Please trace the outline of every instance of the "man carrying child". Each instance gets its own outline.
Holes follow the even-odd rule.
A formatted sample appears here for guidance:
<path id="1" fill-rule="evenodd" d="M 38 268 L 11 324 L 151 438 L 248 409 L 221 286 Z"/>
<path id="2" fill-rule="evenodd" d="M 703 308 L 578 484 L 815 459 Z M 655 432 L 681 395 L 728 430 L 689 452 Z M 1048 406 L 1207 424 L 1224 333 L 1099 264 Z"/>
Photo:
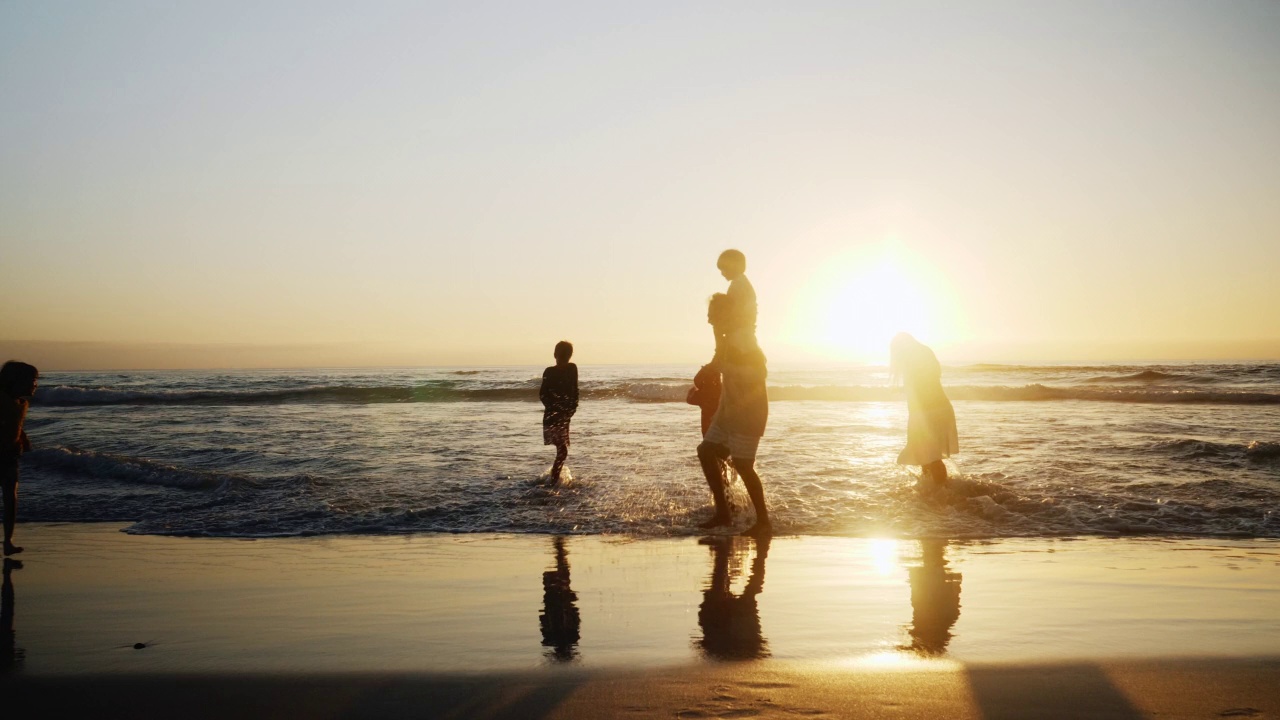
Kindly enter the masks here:
<path id="1" fill-rule="evenodd" d="M 728 457 L 742 479 L 756 513 L 756 523 L 742 534 L 768 537 L 772 530 L 761 481 L 754 468 L 757 449 L 767 423 L 768 409 L 766 360 L 755 339 L 756 301 L 754 289 L 745 276 L 746 258 L 739 250 L 726 250 L 719 258 L 717 266 L 730 284 L 727 294 L 727 312 L 711 317 L 716 337 L 716 353 L 710 365 L 722 374 L 722 390 L 719 406 L 698 449 L 698 456 L 715 503 L 715 513 L 701 527 L 710 529 L 732 523 L 720 461 Z"/>

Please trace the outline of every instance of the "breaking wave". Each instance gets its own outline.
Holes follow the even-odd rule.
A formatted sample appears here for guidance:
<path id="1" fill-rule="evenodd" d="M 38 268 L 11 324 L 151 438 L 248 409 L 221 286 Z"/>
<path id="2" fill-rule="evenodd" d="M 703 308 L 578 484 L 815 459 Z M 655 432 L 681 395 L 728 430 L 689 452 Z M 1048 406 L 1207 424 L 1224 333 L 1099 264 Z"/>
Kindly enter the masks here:
<path id="1" fill-rule="evenodd" d="M 63 447 L 36 449 L 23 455 L 23 464 L 34 469 L 79 477 L 88 477 L 130 484 L 186 489 L 218 489 L 237 481 L 249 481 L 244 477 L 231 474 L 181 468 L 146 459 Z"/>
<path id="2" fill-rule="evenodd" d="M 361 387 L 357 386 L 330 386 L 259 390 L 142 391 L 60 385 L 41 389 L 34 404 L 50 406 L 159 405 L 344 404 L 439 402 L 535 402 L 539 398 L 536 386 L 530 383 L 489 387 L 470 387 L 443 385 Z M 946 389 L 951 400 L 972 401 L 1086 401 L 1101 402 L 1254 405 L 1280 405 L 1280 393 L 1236 390 L 1093 388 L 1076 386 L 1062 387 L 1035 383 L 1016 387 L 967 385 L 951 386 Z M 883 386 L 807 386 L 786 385 L 769 387 L 771 401 L 883 402 L 901 400 L 902 389 Z M 690 384 L 664 381 L 584 384 L 582 398 L 592 400 L 618 399 L 639 402 L 683 402 Z"/>

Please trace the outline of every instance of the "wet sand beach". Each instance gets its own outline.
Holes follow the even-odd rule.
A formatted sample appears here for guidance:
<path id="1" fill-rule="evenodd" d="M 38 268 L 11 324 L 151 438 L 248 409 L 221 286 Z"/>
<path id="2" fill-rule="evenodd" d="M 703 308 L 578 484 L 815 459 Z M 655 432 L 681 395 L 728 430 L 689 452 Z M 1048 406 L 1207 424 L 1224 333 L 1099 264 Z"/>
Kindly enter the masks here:
<path id="1" fill-rule="evenodd" d="M 29 550 L 5 576 L 5 621 L 11 623 L 3 684 L 10 706 L 121 716 L 395 717 L 770 717 L 1270 717 L 1279 712 L 1280 542 L 1264 540 L 1082 538 L 947 543 L 934 540 L 780 537 L 765 545 L 739 538 L 632 539 L 610 536 L 471 535 L 351 536 L 249 540 L 133 536 L 113 524 L 26 524 L 19 529 Z"/>

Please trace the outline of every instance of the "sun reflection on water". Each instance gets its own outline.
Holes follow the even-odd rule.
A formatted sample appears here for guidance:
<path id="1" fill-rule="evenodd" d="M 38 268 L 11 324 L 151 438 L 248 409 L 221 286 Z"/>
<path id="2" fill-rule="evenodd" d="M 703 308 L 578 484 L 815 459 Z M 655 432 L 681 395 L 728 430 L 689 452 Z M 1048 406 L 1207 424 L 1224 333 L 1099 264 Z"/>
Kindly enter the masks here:
<path id="1" fill-rule="evenodd" d="M 883 577 L 894 574 L 898 569 L 898 563 L 899 541 L 895 539 L 872 539 L 868 545 L 871 565 L 878 574 Z"/>
<path id="2" fill-rule="evenodd" d="M 883 650 L 867 654 L 849 657 L 842 660 L 838 664 L 845 667 L 862 670 L 903 671 L 936 670 L 955 670 L 961 668 L 962 664 L 955 660 L 925 657 L 912 653 L 893 650 Z"/>

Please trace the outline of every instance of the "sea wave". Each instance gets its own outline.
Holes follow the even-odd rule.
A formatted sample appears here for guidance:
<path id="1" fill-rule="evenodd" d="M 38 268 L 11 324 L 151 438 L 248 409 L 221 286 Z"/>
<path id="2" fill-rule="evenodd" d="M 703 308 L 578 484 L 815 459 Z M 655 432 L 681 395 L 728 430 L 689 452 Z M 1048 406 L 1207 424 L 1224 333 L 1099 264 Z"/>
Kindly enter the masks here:
<path id="1" fill-rule="evenodd" d="M 529 386 L 516 386 L 485 388 L 471 388 L 440 386 L 405 387 L 401 386 L 329 386 L 259 390 L 121 390 L 104 387 L 58 386 L 40 389 L 32 404 L 56 406 L 133 405 L 236 405 L 302 403 L 327 404 L 348 403 L 361 404 L 384 403 L 469 401 L 524 401 L 537 400 L 537 389 Z"/>
<path id="2" fill-rule="evenodd" d="M 1083 381 L 1087 383 L 1167 383 L 1171 382 L 1192 383 L 1211 383 L 1218 382 L 1217 378 L 1182 373 L 1166 372 L 1148 369 L 1138 372 L 1115 375 L 1096 376 Z"/>
<path id="3" fill-rule="evenodd" d="M 408 387 L 392 386 L 371 387 L 335 386 L 258 390 L 205 390 L 183 391 L 159 390 L 125 390 L 102 387 L 58 386 L 41 390 L 34 403 L 49 406 L 169 405 L 338 404 L 410 403 L 421 402 L 537 402 L 537 388 L 530 384 L 489 387 L 474 387 L 438 385 Z M 1036 383 L 1019 386 L 958 385 L 945 388 L 950 399 L 961 401 L 1078 401 L 1133 403 L 1267 405 L 1280 404 L 1280 393 L 1237 390 L 1095 388 L 1076 386 L 1055 386 Z M 768 388 L 771 402 L 825 401 L 830 402 L 878 402 L 902 400 L 903 390 L 886 386 L 807 386 L 785 385 Z M 587 400 L 622 400 L 651 403 L 683 402 L 690 384 L 668 381 L 607 383 L 584 387 L 580 396 Z"/>
<path id="4" fill-rule="evenodd" d="M 1237 443 L 1221 442 L 1192 438 L 1181 438 L 1157 441 L 1152 447 L 1153 451 L 1177 460 L 1192 460 L 1222 463 L 1238 466 L 1253 465 L 1268 465 L 1280 462 L 1280 443 L 1255 440 L 1247 443 Z"/>
<path id="5" fill-rule="evenodd" d="M 677 477 L 654 478 L 644 484 L 583 476 L 551 488 L 533 476 L 470 484 L 450 491 L 435 483 L 423 488 L 381 486 L 368 479 L 356 484 L 293 475 L 250 479 L 180 468 L 144 460 L 60 448 L 32 453 L 42 473 L 29 487 L 28 517 L 41 521 L 129 521 L 129 533 L 219 537 L 270 537 L 323 535 L 499 532 L 652 536 L 697 535 L 706 504 L 705 489 Z M 956 473 L 945 487 L 916 487 L 911 475 L 812 479 L 771 477 L 770 490 L 778 530 L 788 534 L 879 536 L 887 529 L 904 536 L 966 538 L 1102 535 L 1167 535 L 1280 537 L 1280 516 L 1273 512 L 1277 489 L 1221 478 L 1179 483 L 1158 481 L 1125 486 L 1056 488 L 998 473 Z M 740 482 L 730 486 L 730 504 L 742 508 L 750 506 Z"/>
<path id="6" fill-rule="evenodd" d="M 1280 442 L 1251 441 L 1245 448 L 1245 455 L 1249 460 L 1261 463 L 1280 462 Z"/>
<path id="7" fill-rule="evenodd" d="M 64 447 L 53 447 L 34 450 L 23 455 L 23 463 L 33 469 L 80 477 L 88 477 L 138 485 L 158 486 L 182 489 L 218 489 L 239 481 L 249 481 L 243 476 L 178 467 L 142 458 Z"/>

